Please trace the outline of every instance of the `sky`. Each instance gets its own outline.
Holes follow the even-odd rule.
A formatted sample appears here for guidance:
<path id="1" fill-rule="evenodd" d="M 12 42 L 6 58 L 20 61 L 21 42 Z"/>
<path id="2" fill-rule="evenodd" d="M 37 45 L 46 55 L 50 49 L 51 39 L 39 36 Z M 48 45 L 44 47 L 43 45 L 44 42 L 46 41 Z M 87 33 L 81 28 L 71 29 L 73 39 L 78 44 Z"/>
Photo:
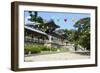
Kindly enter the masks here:
<path id="1" fill-rule="evenodd" d="M 60 26 L 60 29 L 70 29 L 68 30 L 73 29 L 74 29 L 73 25 L 76 24 L 74 23 L 83 18 L 90 17 L 90 14 L 86 13 L 73 13 L 69 12 L 71 13 L 67 12 L 46 12 L 42 11 L 40 12 L 39 10 L 38 15 L 39 16 L 41 16 L 44 20 L 49 21 L 52 19 L 53 19 L 56 25 Z M 28 20 L 30 17 L 30 16 L 28 11 L 24 11 L 24 16 L 25 24 L 30 23 L 32 22 Z M 34 14 L 34 10 L 32 13 Z"/>

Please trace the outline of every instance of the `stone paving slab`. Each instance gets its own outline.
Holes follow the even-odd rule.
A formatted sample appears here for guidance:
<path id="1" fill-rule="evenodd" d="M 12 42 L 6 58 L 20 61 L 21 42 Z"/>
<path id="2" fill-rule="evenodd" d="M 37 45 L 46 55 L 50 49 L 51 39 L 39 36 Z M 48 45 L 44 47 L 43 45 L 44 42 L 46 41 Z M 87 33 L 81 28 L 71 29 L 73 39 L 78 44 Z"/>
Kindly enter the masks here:
<path id="1" fill-rule="evenodd" d="M 71 52 L 62 52 L 64 53 L 59 53 L 51 54 L 37 55 L 25 56 L 25 61 L 28 62 L 41 61 L 48 61 L 61 60 L 67 60 L 80 59 L 87 59 L 91 57 L 88 55 L 84 55 L 78 54 Z"/>

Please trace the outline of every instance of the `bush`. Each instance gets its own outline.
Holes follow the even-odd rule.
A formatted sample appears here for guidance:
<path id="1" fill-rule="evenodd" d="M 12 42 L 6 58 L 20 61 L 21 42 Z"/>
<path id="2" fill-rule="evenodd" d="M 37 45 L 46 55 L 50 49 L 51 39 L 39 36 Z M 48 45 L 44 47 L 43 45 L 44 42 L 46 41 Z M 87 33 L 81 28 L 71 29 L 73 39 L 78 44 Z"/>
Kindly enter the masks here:
<path id="1" fill-rule="evenodd" d="M 50 48 L 49 48 L 45 46 L 41 46 L 41 50 L 44 51 L 50 51 Z"/>
<path id="2" fill-rule="evenodd" d="M 35 53 L 40 53 L 41 51 L 41 50 L 38 46 L 34 45 L 25 45 L 25 54 L 28 54 L 29 50 L 32 54 Z"/>
<path id="3" fill-rule="evenodd" d="M 58 48 L 50 48 L 51 51 L 57 51 Z"/>
<path id="4" fill-rule="evenodd" d="M 31 52 L 31 54 L 37 53 L 41 53 L 41 51 L 57 51 L 58 49 L 61 50 L 60 48 L 52 48 L 54 47 L 50 48 L 43 45 L 35 44 L 28 44 L 24 46 L 25 50 L 24 48 L 25 54 L 29 54 L 27 53 Z"/>

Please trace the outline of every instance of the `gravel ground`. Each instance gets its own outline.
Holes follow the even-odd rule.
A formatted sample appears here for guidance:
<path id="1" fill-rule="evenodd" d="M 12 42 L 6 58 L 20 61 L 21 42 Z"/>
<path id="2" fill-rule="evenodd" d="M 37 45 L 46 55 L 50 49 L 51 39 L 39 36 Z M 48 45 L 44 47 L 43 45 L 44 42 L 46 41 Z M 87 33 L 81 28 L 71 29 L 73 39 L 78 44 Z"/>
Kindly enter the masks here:
<path id="1" fill-rule="evenodd" d="M 65 60 L 78 59 L 87 59 L 91 57 L 88 55 L 82 55 L 70 52 L 62 52 L 64 53 L 59 53 L 51 54 L 37 55 L 25 56 L 25 62 L 29 62 L 40 61 L 47 61 L 60 60 Z"/>

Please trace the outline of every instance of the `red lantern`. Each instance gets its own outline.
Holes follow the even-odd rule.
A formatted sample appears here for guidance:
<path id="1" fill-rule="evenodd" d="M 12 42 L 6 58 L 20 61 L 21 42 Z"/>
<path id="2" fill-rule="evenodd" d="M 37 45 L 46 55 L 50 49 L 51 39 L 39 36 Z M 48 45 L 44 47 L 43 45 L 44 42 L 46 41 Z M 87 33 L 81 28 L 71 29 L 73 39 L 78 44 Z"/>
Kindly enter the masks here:
<path id="1" fill-rule="evenodd" d="M 65 23 L 67 20 L 68 19 L 64 19 Z"/>

